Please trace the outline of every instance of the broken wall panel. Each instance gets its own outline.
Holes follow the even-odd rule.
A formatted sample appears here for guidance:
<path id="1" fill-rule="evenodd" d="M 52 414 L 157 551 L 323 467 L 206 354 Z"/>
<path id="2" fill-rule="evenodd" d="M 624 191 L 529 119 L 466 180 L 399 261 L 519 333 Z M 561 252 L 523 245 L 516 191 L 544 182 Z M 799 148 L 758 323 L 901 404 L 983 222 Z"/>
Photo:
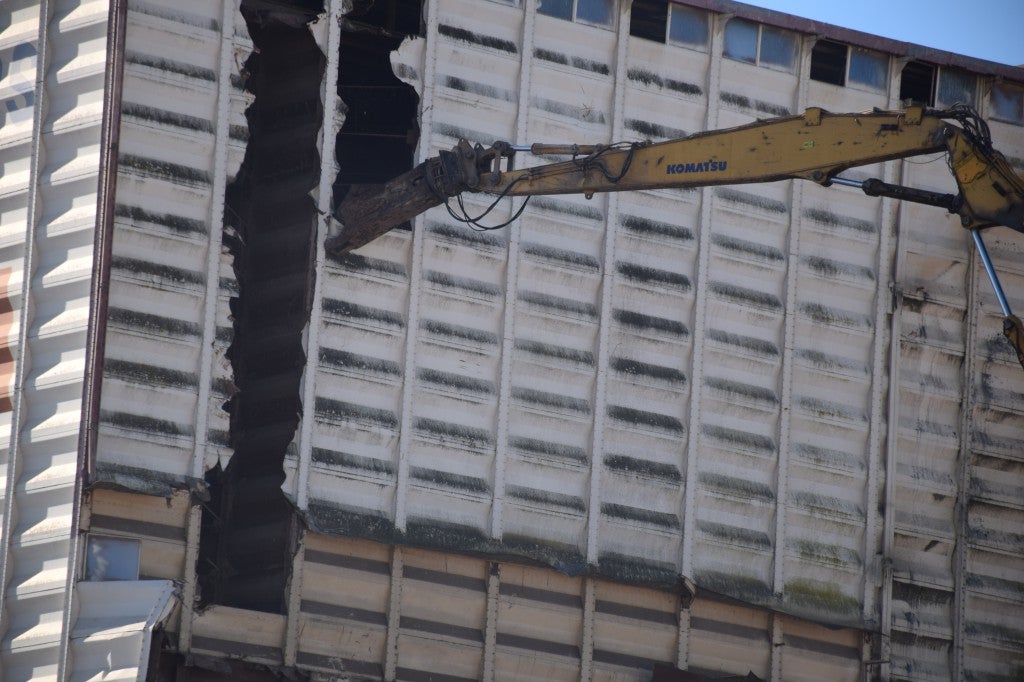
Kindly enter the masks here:
<path id="1" fill-rule="evenodd" d="M 242 9 L 256 51 L 245 64 L 250 73 L 246 86 L 253 94 L 253 103 L 246 112 L 248 134 L 245 158 L 233 183 L 227 188 L 225 222 L 234 230 L 227 241 L 232 256 L 238 295 L 230 301 L 234 335 L 226 356 L 231 362 L 235 392 L 230 401 L 230 442 L 235 452 L 223 471 L 210 471 L 211 497 L 199 550 L 201 564 L 205 566 L 203 601 L 270 612 L 284 611 L 296 522 L 293 506 L 280 486 L 286 479 L 286 456 L 298 427 L 305 356 L 304 340 L 309 318 L 314 278 L 315 206 L 309 194 L 320 178 L 320 159 L 317 141 L 323 119 L 321 87 L 325 58 L 306 23 L 315 19 L 320 7 L 293 6 L 284 15 L 246 4 Z"/>

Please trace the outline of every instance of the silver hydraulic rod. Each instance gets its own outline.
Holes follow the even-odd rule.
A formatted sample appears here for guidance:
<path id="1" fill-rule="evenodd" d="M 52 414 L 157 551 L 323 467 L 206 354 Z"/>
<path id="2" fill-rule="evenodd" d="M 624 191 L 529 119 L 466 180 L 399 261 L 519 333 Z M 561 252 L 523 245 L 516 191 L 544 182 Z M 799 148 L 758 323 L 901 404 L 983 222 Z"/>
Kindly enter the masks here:
<path id="1" fill-rule="evenodd" d="M 1011 316 L 1012 312 L 1008 301 L 1002 288 L 993 264 L 991 260 L 979 230 L 971 230 L 971 234 L 978 251 L 979 255 L 987 273 L 1004 316 Z"/>
<path id="2" fill-rule="evenodd" d="M 836 176 L 830 179 L 830 182 L 833 184 L 855 187 L 861 189 L 864 187 L 864 182 L 845 178 Z"/>

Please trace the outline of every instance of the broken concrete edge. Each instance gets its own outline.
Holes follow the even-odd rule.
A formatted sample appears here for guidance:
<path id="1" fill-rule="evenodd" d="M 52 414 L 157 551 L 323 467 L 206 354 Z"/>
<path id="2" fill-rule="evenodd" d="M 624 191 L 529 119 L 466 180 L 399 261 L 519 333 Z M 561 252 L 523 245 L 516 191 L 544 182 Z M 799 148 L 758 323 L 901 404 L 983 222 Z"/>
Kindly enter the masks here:
<path id="1" fill-rule="evenodd" d="M 92 476 L 86 483 L 86 490 L 103 489 L 140 494 L 156 497 L 170 498 L 180 491 L 187 491 L 196 503 L 208 502 L 210 498 L 208 487 L 204 480 L 188 476 L 154 471 L 143 468 L 101 461 L 97 466 Z"/>
<path id="2" fill-rule="evenodd" d="M 774 594 L 769 586 L 742 576 L 716 572 L 702 572 L 692 576 L 681 575 L 671 566 L 637 557 L 610 553 L 601 555 L 597 564 L 588 564 L 583 554 L 573 547 L 557 545 L 524 536 L 508 535 L 499 540 L 486 537 L 480 530 L 466 526 L 433 520 L 410 520 L 405 530 L 398 529 L 388 518 L 363 513 L 317 500 L 306 510 L 295 509 L 305 529 L 326 536 L 368 540 L 394 546 L 454 553 L 480 559 L 554 569 L 568 576 L 602 580 L 679 595 L 681 608 L 688 609 L 698 594 L 703 598 L 764 610 L 798 618 L 830 628 L 850 628 L 876 634 L 880 632 L 880 623 L 864 619 L 859 605 L 826 586 L 803 584 L 786 585 L 788 594 Z M 825 611 L 834 617 L 825 622 L 820 615 Z"/>
<path id="3" fill-rule="evenodd" d="M 574 548 L 523 536 L 507 535 L 500 540 L 486 537 L 480 530 L 466 526 L 434 520 L 412 519 L 404 530 L 399 529 L 388 519 L 359 512 L 337 505 L 318 501 L 310 504 L 308 510 L 295 509 L 306 530 L 330 537 L 359 538 L 396 546 L 439 551 L 448 551 L 496 562 L 509 562 L 553 569 L 572 577 L 597 578 L 679 594 L 686 604 L 694 599 L 693 582 L 679 575 L 673 567 L 628 556 L 607 554 L 602 556 L 597 565 L 588 564 L 584 555 Z"/>

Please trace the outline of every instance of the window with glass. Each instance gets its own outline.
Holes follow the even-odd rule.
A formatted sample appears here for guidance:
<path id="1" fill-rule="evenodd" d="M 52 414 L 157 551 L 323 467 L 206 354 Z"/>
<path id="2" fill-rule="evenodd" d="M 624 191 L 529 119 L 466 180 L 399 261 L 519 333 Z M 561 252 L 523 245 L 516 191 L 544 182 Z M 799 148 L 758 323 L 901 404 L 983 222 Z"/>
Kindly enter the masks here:
<path id="1" fill-rule="evenodd" d="M 615 0 L 539 0 L 538 9 L 539 13 L 571 21 L 600 26 L 610 27 L 614 25 L 615 9 Z"/>
<path id="2" fill-rule="evenodd" d="M 92 581 L 139 580 L 141 543 L 134 539 L 90 535 L 87 543 L 85 561 L 84 580 Z"/>
<path id="3" fill-rule="evenodd" d="M 668 30 L 668 43 L 696 49 L 706 50 L 709 40 L 709 17 L 706 11 L 695 8 L 678 5 L 673 5 L 670 12 Z"/>
<path id="4" fill-rule="evenodd" d="M 795 66 L 797 51 L 797 42 L 795 36 L 790 32 L 739 18 L 733 18 L 726 24 L 724 39 L 724 56 L 731 59 L 776 69 L 792 72 Z"/>
<path id="5" fill-rule="evenodd" d="M 992 85 L 991 94 L 991 117 L 995 119 L 1013 123 L 1024 126 L 1024 87 L 1006 83 L 997 82 Z"/>
<path id="6" fill-rule="evenodd" d="M 956 104 L 966 104 L 973 107 L 976 102 L 976 79 L 974 75 L 960 70 L 941 68 L 939 72 L 938 83 L 938 106 L 950 106 Z"/>
<path id="7" fill-rule="evenodd" d="M 828 40 L 819 40 L 814 45 L 811 56 L 810 77 L 815 80 L 841 86 L 847 85 L 880 91 L 885 89 L 888 77 L 888 57 L 882 54 L 856 48 Z"/>
<path id="8" fill-rule="evenodd" d="M 885 90 L 888 82 L 889 60 L 887 55 L 851 47 L 849 57 L 848 84 L 855 84 L 875 90 Z"/>

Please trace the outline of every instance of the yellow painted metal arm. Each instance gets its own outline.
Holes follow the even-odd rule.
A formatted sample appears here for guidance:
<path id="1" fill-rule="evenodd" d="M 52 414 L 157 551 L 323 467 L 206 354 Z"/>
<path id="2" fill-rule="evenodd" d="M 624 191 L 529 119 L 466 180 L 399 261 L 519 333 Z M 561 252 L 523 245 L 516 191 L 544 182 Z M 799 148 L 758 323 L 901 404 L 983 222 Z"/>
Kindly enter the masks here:
<path id="1" fill-rule="evenodd" d="M 773 119 L 656 144 L 619 147 L 595 147 L 593 152 L 568 161 L 498 173 L 482 173 L 477 191 L 529 196 L 547 194 L 583 193 L 767 182 L 798 177 L 823 183 L 847 168 L 945 150 L 947 123 L 939 117 L 925 116 L 920 108 L 903 112 L 874 112 L 858 114 L 831 114 L 820 109 L 809 109 L 804 115 Z M 542 145 L 534 145 L 534 150 L 546 151 Z"/>
<path id="2" fill-rule="evenodd" d="M 897 187 L 876 180 L 857 184 L 868 193 L 941 206 L 961 215 L 964 226 L 974 229 L 1000 223 L 1024 232 L 1024 182 L 991 147 L 985 124 L 967 107 L 935 112 L 914 106 L 904 112 L 830 113 L 813 107 L 801 115 L 768 120 L 656 144 L 596 145 L 532 145 L 533 153 L 574 155 L 570 160 L 516 170 L 501 169 L 502 162 L 516 157 L 510 145 L 499 142 L 488 148 L 462 141 L 451 151 L 443 153 L 383 186 L 355 188 L 334 211 L 341 231 L 327 239 L 327 249 L 336 256 L 375 239 L 395 226 L 463 192 L 484 192 L 505 196 L 524 196 L 602 192 L 766 182 L 785 179 L 806 179 L 826 185 L 847 168 L 946 150 L 961 193 L 957 196 Z"/>

